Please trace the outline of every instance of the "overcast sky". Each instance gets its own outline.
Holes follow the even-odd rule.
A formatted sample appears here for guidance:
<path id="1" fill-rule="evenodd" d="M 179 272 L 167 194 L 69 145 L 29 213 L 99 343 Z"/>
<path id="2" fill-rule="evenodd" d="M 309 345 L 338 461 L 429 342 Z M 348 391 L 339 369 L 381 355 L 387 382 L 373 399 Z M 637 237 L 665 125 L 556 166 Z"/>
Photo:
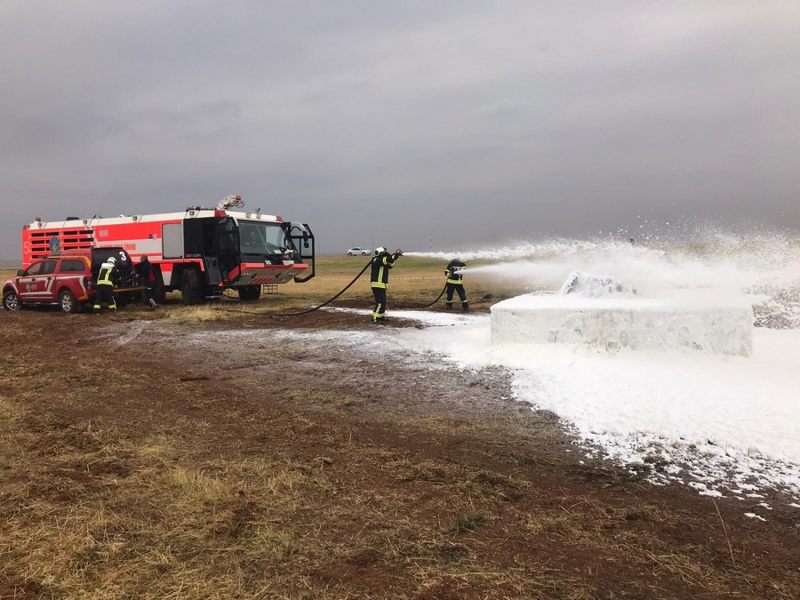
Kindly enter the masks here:
<path id="1" fill-rule="evenodd" d="M 19 256 L 19 227 L 34 218 L 129 214 L 181 210 L 188 205 L 212 205 L 225 194 L 240 193 L 250 207 L 311 223 L 325 252 L 373 242 L 410 249 L 442 248 L 559 235 L 587 235 L 651 221 L 706 219 L 800 229 L 800 1 L 715 2 L 423 1 L 159 1 L 1 0 L 0 13 L 0 258 Z"/>

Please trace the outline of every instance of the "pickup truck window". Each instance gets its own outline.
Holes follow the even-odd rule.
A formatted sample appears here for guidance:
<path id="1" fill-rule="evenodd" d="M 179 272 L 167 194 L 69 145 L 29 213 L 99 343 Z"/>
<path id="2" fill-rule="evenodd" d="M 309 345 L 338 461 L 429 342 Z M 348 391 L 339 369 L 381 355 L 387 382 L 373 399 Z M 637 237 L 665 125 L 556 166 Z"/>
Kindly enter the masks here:
<path id="1" fill-rule="evenodd" d="M 45 275 L 54 273 L 56 267 L 57 261 L 55 260 L 46 260 L 41 263 L 42 267 L 39 273 L 41 275 Z"/>
<path id="2" fill-rule="evenodd" d="M 38 262 L 29 266 L 25 271 L 25 276 L 31 276 L 39 274 L 42 266 L 42 262 Z"/>
<path id="3" fill-rule="evenodd" d="M 82 272 L 86 270 L 86 267 L 84 262 L 80 260 L 63 260 L 61 264 L 60 272 L 64 273 L 69 272 Z"/>

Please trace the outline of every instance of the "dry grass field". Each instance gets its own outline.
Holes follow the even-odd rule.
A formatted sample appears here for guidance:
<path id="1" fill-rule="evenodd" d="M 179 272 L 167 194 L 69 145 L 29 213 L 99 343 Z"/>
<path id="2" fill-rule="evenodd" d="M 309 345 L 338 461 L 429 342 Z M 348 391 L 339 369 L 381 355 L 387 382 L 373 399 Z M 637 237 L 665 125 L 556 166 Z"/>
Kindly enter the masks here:
<path id="1" fill-rule="evenodd" d="M 389 304 L 401 305 L 425 304 L 432 301 L 442 290 L 445 280 L 444 275 L 445 261 L 432 259 L 404 256 L 399 259 L 391 272 Z M 289 303 L 316 302 L 330 297 L 346 286 L 369 261 L 370 257 L 336 257 L 324 256 L 319 258 L 317 266 L 318 276 L 305 284 L 286 286 L 280 289 L 280 302 Z M 508 286 L 496 281 L 482 280 L 471 282 L 467 279 L 466 286 L 470 301 L 477 307 L 486 307 L 500 298 L 521 293 L 519 288 Z M 373 300 L 369 285 L 369 270 L 361 279 L 340 298 L 343 303 L 358 302 L 368 306 Z M 265 302 L 269 302 L 271 297 L 265 296 Z"/>
<path id="2" fill-rule="evenodd" d="M 685 487 L 652 487 L 640 476 L 582 456 L 555 416 L 514 402 L 505 373 L 430 369 L 407 358 L 376 355 L 348 356 L 331 343 L 289 333 L 364 330 L 369 321 L 360 315 L 316 313 L 290 321 L 243 313 L 234 301 L 184 308 L 175 297 L 161 310 L 129 307 L 112 316 L 64 315 L 52 308 L 0 313 L 0 599 L 62 598 L 67 599 L 416 599 L 670 599 L 705 598 L 790 600 L 800 597 L 800 533 L 794 516 L 779 499 L 767 524 L 745 518 L 736 499 L 706 499 Z M 291 285 L 246 307 L 256 313 L 313 305 L 333 295 L 357 273 L 365 260 L 323 257 L 318 278 L 304 286 Z M 440 262 L 402 258 L 392 276 L 391 298 L 399 305 L 432 300 L 444 285 Z M 514 290 L 468 288 L 480 311 L 502 295 Z M 367 282 L 359 282 L 343 303 L 368 307 L 371 298 Z"/>
<path id="3" fill-rule="evenodd" d="M 308 283 L 280 285 L 278 294 L 265 294 L 259 302 L 243 305 L 246 310 L 278 310 L 292 306 L 310 306 L 327 300 L 347 285 L 369 261 L 371 257 L 323 256 L 317 259 L 317 276 Z M 416 304 L 427 304 L 438 296 L 444 285 L 445 261 L 416 257 L 401 257 L 391 273 L 389 302 L 392 307 L 411 307 Z M 189 308 L 181 306 L 179 292 L 169 293 L 166 309 L 176 309 L 171 317 L 186 320 L 194 316 L 208 320 L 218 320 L 225 319 L 240 306 L 236 293 L 228 291 L 227 297 L 238 302 L 211 303 L 202 307 Z M 487 310 L 490 305 L 500 299 L 520 293 L 520 288 L 497 281 L 480 280 L 475 282 L 466 281 L 466 286 L 471 304 L 477 310 Z M 373 300 L 369 285 L 368 270 L 336 303 L 340 305 L 369 307 Z M 16 269 L 0 269 L 0 282 L 15 274 Z"/>

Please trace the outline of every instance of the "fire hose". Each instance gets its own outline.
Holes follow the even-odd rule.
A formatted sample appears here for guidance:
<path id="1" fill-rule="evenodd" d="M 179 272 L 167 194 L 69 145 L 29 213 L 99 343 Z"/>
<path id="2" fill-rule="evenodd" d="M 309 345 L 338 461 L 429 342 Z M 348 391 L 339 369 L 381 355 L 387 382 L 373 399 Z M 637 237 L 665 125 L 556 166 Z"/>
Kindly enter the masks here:
<path id="1" fill-rule="evenodd" d="M 439 301 L 446 291 L 447 285 L 445 284 L 438 296 L 431 302 L 427 304 L 419 305 L 411 305 L 404 308 L 418 308 L 416 309 L 426 308 L 430 307 L 434 305 Z"/>
<path id="2" fill-rule="evenodd" d="M 335 295 L 323 303 L 318 305 L 301 311 L 286 313 L 277 313 L 273 314 L 255 311 L 239 310 L 237 312 L 262 316 L 279 317 L 291 317 L 304 315 L 318 310 L 332 303 L 354 285 L 372 264 L 372 259 L 364 265 L 364 266 L 358 274 L 341 290 Z M 421 305 L 412 305 L 405 308 L 427 308 L 437 303 L 445 293 L 446 284 L 434 301 Z"/>
<path id="3" fill-rule="evenodd" d="M 334 296 L 325 302 L 317 306 L 297 312 L 287 313 L 278 313 L 270 316 L 277 317 L 289 317 L 298 316 L 310 313 L 320 309 L 326 306 L 334 301 L 352 286 L 366 271 L 372 265 L 372 260 L 370 260 L 354 278 L 341 290 Z"/>

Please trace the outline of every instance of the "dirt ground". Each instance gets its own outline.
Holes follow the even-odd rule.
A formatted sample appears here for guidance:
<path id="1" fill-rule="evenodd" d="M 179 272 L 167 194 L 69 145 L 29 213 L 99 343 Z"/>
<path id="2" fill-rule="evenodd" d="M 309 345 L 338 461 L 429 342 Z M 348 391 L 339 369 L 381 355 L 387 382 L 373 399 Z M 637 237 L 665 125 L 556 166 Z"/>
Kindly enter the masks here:
<path id="1" fill-rule="evenodd" d="M 46 308 L 1 314 L 0 325 L 0 598 L 99 598 L 470 599 L 537 598 L 576 599 L 800 598 L 800 528 L 797 514 L 777 502 L 768 522 L 745 518 L 741 501 L 703 497 L 684 487 L 650 485 L 641 477 L 586 458 L 555 417 L 514 401 L 505 372 L 430 368 L 411 356 L 351 351 L 313 334 L 332 329 L 360 330 L 370 326 L 362 315 L 317 313 L 291 321 L 246 315 L 226 320 L 197 320 L 175 308 L 170 315 L 129 308 L 114 316 L 64 315 Z"/>

